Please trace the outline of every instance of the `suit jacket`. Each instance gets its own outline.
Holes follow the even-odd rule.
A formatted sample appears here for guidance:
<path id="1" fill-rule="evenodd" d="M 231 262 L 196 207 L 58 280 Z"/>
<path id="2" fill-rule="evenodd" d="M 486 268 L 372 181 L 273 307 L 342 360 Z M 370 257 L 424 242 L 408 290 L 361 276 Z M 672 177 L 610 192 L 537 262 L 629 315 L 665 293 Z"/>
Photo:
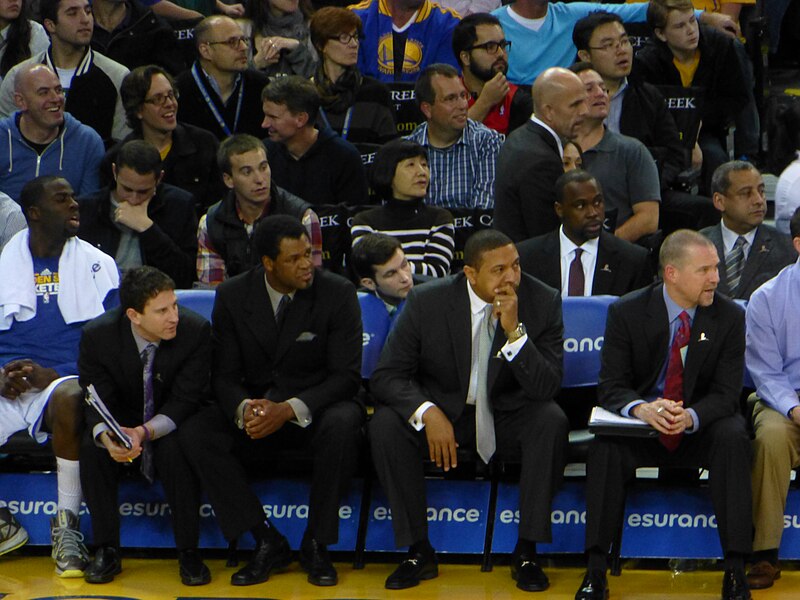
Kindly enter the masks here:
<path id="1" fill-rule="evenodd" d="M 601 405 L 617 413 L 630 402 L 643 398 L 650 393 L 666 360 L 670 343 L 668 317 L 662 291 L 663 284 L 655 283 L 647 287 L 628 294 L 610 306 L 601 355 L 598 395 Z M 717 294 L 709 307 L 697 307 L 684 364 L 684 406 L 696 410 L 701 430 L 721 418 L 735 414 L 739 409 L 739 396 L 742 388 L 745 344 L 744 311 L 727 297 Z"/>
<path id="2" fill-rule="evenodd" d="M 451 421 L 457 420 L 466 405 L 471 365 L 471 315 L 466 276 L 462 273 L 430 282 L 411 291 L 384 348 L 380 362 L 371 379 L 371 389 L 376 401 L 394 409 L 405 419 L 409 419 L 423 402 L 431 401 L 442 409 Z M 487 379 L 490 400 L 495 410 L 514 410 L 528 402 L 552 399 L 559 390 L 562 376 L 563 324 L 561 314 L 561 298 L 557 291 L 523 273 L 519 290 L 519 318 L 527 328 L 528 340 L 512 362 L 497 356 L 507 339 L 498 323 L 491 351 Z"/>
<path id="3" fill-rule="evenodd" d="M 599 241 L 591 295 L 610 295 L 621 296 L 652 283 L 653 275 L 647 250 L 641 247 L 616 237 L 605 231 L 601 231 Z M 559 230 L 554 231 L 517 244 L 522 270 L 557 290 L 561 290 L 561 276 L 560 243 Z"/>
<path id="4" fill-rule="evenodd" d="M 212 386 L 223 410 L 233 421 L 238 405 L 246 398 L 265 398 L 277 402 L 296 397 L 303 401 L 313 414 L 331 403 L 354 398 L 360 384 L 362 333 L 360 308 L 354 286 L 342 277 L 321 270 L 315 271 L 313 283 L 308 289 L 298 290 L 286 310 L 282 330 L 278 332 L 265 282 L 264 267 L 257 266 L 218 285 L 212 317 L 212 343 L 213 349 Z"/>
<path id="5" fill-rule="evenodd" d="M 78 364 L 80 385 L 85 388 L 92 383 L 110 411 L 123 426 L 132 427 L 142 424 L 144 408 L 143 383 L 143 365 L 131 329 L 131 324 L 122 307 L 117 307 L 89 322 L 84 328 L 80 344 Z M 153 391 L 156 413 L 165 415 L 178 425 L 197 410 L 208 397 L 208 390 L 211 355 L 210 325 L 204 318 L 189 309 L 179 308 L 179 322 L 175 338 L 161 341 L 154 357 Z M 95 410 L 87 406 L 85 413 L 88 427 L 92 428 L 101 421 Z"/>
<path id="6" fill-rule="evenodd" d="M 797 261 L 797 254 L 788 235 L 777 231 L 774 227 L 762 223 L 758 228 L 743 269 L 738 289 L 735 297 L 741 299 L 749 299 L 753 292 L 764 283 L 775 276 L 784 267 Z M 721 225 L 717 224 L 700 231 L 715 244 L 720 261 L 719 266 L 720 281 L 718 287 L 718 291 L 726 295 L 731 296 L 726 277 L 725 251 L 723 244 Z"/>
<path id="7" fill-rule="evenodd" d="M 551 133 L 533 121 L 528 121 L 525 125 L 512 132 L 502 146 L 497 161 L 495 196 L 494 228 L 506 233 L 515 242 L 546 233 L 558 228 L 559 220 L 553 209 L 555 198 L 554 183 L 563 172 L 563 165 L 556 142 Z"/>

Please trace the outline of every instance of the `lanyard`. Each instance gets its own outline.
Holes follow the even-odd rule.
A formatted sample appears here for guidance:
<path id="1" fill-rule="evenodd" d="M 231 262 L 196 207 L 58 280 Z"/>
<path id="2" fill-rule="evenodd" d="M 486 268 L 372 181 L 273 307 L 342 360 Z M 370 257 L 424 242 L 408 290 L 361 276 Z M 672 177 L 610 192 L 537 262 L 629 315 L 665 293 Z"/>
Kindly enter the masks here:
<path id="1" fill-rule="evenodd" d="M 346 112 L 342 130 L 340 136 L 346 140 L 348 136 L 351 123 L 353 110 L 353 106 L 350 106 Z M 324 109 L 320 108 L 319 111 L 322 118 L 324 122 L 326 127 L 332 128 L 325 112 Z"/>
<path id="2" fill-rule="evenodd" d="M 199 73 L 199 68 L 196 62 L 192 68 L 192 75 L 209 109 L 215 118 L 219 126 L 227 137 L 233 135 L 230 129 L 212 100 L 205 86 Z M 233 130 L 236 131 L 238 127 L 243 97 L 244 79 L 242 75 L 240 79 L 236 112 L 233 125 Z"/>

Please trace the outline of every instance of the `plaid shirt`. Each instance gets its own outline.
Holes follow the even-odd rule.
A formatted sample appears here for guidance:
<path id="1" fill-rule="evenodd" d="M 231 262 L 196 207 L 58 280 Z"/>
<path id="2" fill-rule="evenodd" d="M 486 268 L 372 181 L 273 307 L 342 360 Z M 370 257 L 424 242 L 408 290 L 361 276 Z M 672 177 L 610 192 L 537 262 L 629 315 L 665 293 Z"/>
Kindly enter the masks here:
<path id="1" fill-rule="evenodd" d="M 200 220 L 198 228 L 198 250 L 196 264 L 198 281 L 196 287 L 214 287 L 227 278 L 224 259 L 213 247 L 208 233 L 207 222 L 207 215 L 203 215 Z M 302 220 L 311 241 L 313 262 L 316 267 L 322 267 L 322 238 L 320 222 L 316 213 L 309 208 L 303 216 Z M 243 224 L 247 230 L 248 236 L 252 235 L 254 225 Z"/>
<path id="2" fill-rule="evenodd" d="M 430 146 L 428 138 L 428 123 L 421 123 L 407 139 L 417 142 L 427 149 L 431 180 L 425 204 L 447 208 L 474 208 L 489 209 L 494 207 L 494 191 L 496 163 L 500 148 L 505 138 L 502 134 L 488 128 L 481 123 L 468 119 L 467 125 L 460 139 L 454 144 L 446 148 L 438 148 Z"/>

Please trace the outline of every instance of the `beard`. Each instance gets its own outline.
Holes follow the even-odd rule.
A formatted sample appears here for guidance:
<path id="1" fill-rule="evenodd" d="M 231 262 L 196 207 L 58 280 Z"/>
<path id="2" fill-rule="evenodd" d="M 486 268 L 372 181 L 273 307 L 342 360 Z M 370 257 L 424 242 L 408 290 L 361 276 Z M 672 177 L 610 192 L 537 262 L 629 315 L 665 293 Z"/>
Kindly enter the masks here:
<path id="1" fill-rule="evenodd" d="M 470 72 L 481 81 L 486 82 L 490 81 L 498 72 L 507 73 L 508 67 L 507 62 L 503 61 L 496 61 L 488 68 L 484 68 L 480 67 L 474 63 L 470 65 Z"/>

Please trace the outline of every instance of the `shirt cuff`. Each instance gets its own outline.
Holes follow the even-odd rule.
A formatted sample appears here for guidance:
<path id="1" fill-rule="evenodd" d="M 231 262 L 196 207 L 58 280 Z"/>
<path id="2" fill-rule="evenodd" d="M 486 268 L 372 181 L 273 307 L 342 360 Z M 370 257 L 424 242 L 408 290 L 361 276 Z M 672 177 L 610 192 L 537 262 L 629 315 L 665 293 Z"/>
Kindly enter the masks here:
<path id="1" fill-rule="evenodd" d="M 240 402 L 237 408 L 235 414 L 235 418 L 234 420 L 235 424 L 240 430 L 244 430 L 244 411 L 249 403 L 249 399 L 245 399 Z"/>
<path id="2" fill-rule="evenodd" d="M 163 437 L 176 430 L 177 426 L 171 418 L 162 414 L 158 414 L 145 423 L 149 428 L 152 433 L 152 437 L 151 440 L 155 440 L 159 438 Z"/>
<path id="3" fill-rule="evenodd" d="M 301 399 L 294 397 L 285 401 L 292 407 L 296 418 L 291 421 L 302 428 L 308 427 L 312 422 L 312 417 L 311 412 L 306 404 Z"/>
<path id="4" fill-rule="evenodd" d="M 422 403 L 414 413 L 408 420 L 409 424 L 417 431 L 421 431 L 424 427 L 424 423 L 422 420 L 423 415 L 430 407 L 435 406 L 433 402 L 427 401 Z"/>
<path id="5" fill-rule="evenodd" d="M 691 416 L 693 421 L 693 425 L 691 429 L 687 429 L 686 432 L 688 434 L 692 434 L 697 432 L 700 427 L 700 423 L 699 418 L 696 412 L 693 408 L 687 408 L 686 410 Z"/>
<path id="6" fill-rule="evenodd" d="M 500 352 L 505 358 L 509 362 L 513 361 L 516 356 L 528 340 L 528 335 L 526 333 L 514 342 L 508 342 L 502 347 Z"/>
<path id="7" fill-rule="evenodd" d="M 624 406 L 620 412 L 621 416 L 635 418 L 632 412 L 633 408 L 641 404 L 645 404 L 645 401 L 640 399 L 631 402 Z"/>
<path id="8" fill-rule="evenodd" d="M 96 446 L 99 447 L 104 448 L 104 445 L 99 441 L 99 437 L 102 433 L 106 431 L 110 431 L 110 429 L 105 423 L 101 422 L 94 426 L 92 430 L 93 438 Z"/>

